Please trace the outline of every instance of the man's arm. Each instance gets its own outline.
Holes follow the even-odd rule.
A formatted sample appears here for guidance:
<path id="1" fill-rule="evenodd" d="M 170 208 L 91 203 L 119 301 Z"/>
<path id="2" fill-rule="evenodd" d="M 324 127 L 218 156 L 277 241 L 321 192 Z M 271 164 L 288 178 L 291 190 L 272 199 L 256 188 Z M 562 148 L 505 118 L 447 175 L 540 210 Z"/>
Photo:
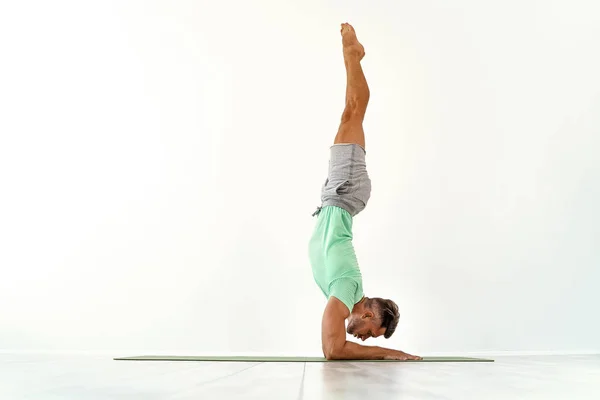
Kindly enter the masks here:
<path id="1" fill-rule="evenodd" d="M 324 312 L 322 323 L 322 347 L 324 355 L 328 360 L 338 360 L 347 359 L 380 360 L 384 359 L 397 360 L 418 360 L 422 357 L 415 356 L 396 350 L 373 346 L 365 346 L 352 342 L 346 341 L 345 319 L 349 316 L 349 310 L 341 301 L 334 297 L 330 297 Z"/>

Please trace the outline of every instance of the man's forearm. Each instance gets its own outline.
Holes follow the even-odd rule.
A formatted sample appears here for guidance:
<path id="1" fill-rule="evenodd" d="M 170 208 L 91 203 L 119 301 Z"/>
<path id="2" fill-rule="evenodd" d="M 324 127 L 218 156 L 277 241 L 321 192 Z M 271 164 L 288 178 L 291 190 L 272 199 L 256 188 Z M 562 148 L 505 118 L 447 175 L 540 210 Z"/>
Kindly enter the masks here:
<path id="1" fill-rule="evenodd" d="M 329 359 L 346 360 L 350 359 L 359 360 L 380 360 L 388 358 L 391 359 L 400 359 L 407 354 L 405 352 L 374 346 L 365 346 L 352 342 L 346 341 L 345 344 L 331 354 L 325 356 Z"/>

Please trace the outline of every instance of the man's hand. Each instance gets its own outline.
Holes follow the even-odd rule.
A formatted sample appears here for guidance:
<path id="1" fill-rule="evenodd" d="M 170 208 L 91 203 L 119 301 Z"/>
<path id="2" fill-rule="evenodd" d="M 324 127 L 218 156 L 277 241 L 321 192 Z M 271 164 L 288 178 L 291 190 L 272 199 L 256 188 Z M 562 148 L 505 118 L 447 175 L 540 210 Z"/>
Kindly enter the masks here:
<path id="1" fill-rule="evenodd" d="M 373 346 L 365 346 L 352 342 L 346 341 L 345 319 L 350 315 L 349 310 L 341 301 L 334 297 L 331 297 L 328 302 L 323 316 L 322 327 L 322 347 L 325 357 L 329 360 L 339 360 L 343 359 L 352 360 L 420 360 L 420 357 L 408 354 L 401 351 Z"/>
<path id="2" fill-rule="evenodd" d="M 422 360 L 422 357 L 417 356 L 402 352 L 403 351 L 394 351 L 399 354 L 393 354 L 384 356 L 383 360 L 399 360 L 403 361 L 412 360 Z"/>

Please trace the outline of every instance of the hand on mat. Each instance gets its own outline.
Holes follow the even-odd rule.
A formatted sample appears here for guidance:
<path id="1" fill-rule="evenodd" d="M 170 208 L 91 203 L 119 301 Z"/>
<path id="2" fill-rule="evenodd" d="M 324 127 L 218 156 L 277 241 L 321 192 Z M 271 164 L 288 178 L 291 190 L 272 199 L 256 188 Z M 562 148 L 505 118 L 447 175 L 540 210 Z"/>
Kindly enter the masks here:
<path id="1" fill-rule="evenodd" d="M 396 351 L 392 354 L 384 356 L 384 360 L 399 360 L 403 361 L 410 360 L 422 360 L 422 357 L 417 356 L 413 355 L 400 351 Z"/>

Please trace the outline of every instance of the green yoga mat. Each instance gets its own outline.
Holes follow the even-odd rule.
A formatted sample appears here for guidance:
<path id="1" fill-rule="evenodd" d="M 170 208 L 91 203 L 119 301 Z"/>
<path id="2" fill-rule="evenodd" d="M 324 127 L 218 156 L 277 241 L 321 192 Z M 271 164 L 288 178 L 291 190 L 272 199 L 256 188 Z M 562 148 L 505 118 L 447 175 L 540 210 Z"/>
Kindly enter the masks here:
<path id="1" fill-rule="evenodd" d="M 213 361 L 246 362 L 337 362 L 341 361 L 362 362 L 452 362 L 492 362 L 495 360 L 489 359 L 462 357 L 425 357 L 421 360 L 417 361 L 376 360 L 341 360 L 329 361 L 321 357 L 276 357 L 254 356 L 136 356 L 132 357 L 126 357 L 114 358 L 114 360 L 141 361 Z"/>

